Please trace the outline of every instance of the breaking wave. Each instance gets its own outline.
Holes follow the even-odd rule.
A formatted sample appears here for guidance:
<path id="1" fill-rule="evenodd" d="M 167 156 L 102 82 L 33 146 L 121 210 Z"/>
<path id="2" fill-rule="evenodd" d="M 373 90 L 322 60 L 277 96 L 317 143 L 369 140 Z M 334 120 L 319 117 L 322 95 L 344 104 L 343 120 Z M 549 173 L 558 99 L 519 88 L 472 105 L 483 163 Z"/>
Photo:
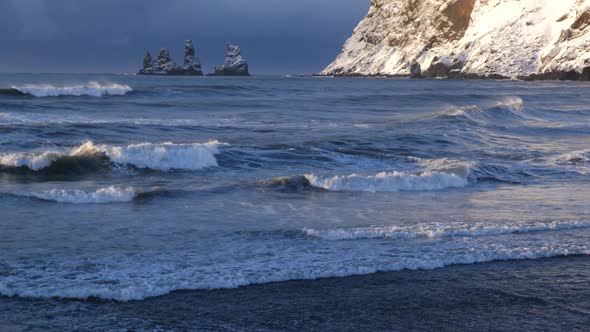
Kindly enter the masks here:
<path id="1" fill-rule="evenodd" d="M 130 187 L 119 187 L 111 186 L 89 192 L 80 190 L 74 190 L 54 189 L 42 192 L 17 193 L 16 195 L 26 197 L 30 197 L 48 201 L 53 201 L 62 203 L 83 204 L 98 204 L 115 203 L 128 202 L 132 201 L 136 198 L 137 194 L 135 189 Z"/>
<path id="2" fill-rule="evenodd" d="M 7 89 L 0 89 L 0 95 L 7 96 L 27 96 L 27 94 L 18 90 L 18 89 L 13 88 L 9 88 Z"/>
<path id="3" fill-rule="evenodd" d="M 84 84 L 67 86 L 56 86 L 49 84 L 32 84 L 17 86 L 13 86 L 9 89 L 0 90 L 0 94 L 7 95 L 23 95 L 37 97 L 79 96 L 89 96 L 98 97 L 110 95 L 124 95 L 129 92 L 133 91 L 133 89 L 127 85 L 115 83 L 107 83 L 103 84 L 93 81 Z"/>
<path id="4" fill-rule="evenodd" d="M 564 154 L 558 157 L 556 161 L 561 162 L 576 164 L 586 163 L 590 163 L 590 152 L 589 150 L 586 150 L 582 151 L 578 151 Z"/>
<path id="5" fill-rule="evenodd" d="M 523 170 L 498 164 L 484 163 L 446 158 L 432 159 L 425 159 L 414 157 L 408 157 L 408 159 L 425 168 L 425 170 L 455 174 L 465 178 L 472 182 L 484 181 L 489 182 L 521 183 L 523 179 L 532 176 Z"/>
<path id="6" fill-rule="evenodd" d="M 134 167 L 164 171 L 175 170 L 196 170 L 208 167 L 218 166 L 215 155 L 219 153 L 218 147 L 223 144 L 215 140 L 205 143 L 176 144 L 172 143 L 148 143 L 134 144 L 125 146 L 97 145 L 92 142 L 87 142 L 67 152 L 47 151 L 40 153 L 22 153 L 0 154 L 0 168 L 23 169 L 34 171 L 46 171 L 50 173 L 65 173 L 74 171 L 94 170 L 107 167 L 111 164 L 128 165 Z"/>
<path id="7" fill-rule="evenodd" d="M 315 188 L 306 177 L 307 176 L 300 175 L 296 176 L 286 176 L 280 177 L 264 180 L 259 182 L 259 186 L 264 187 L 270 188 L 274 189 L 278 191 L 290 193 L 295 192 L 300 192 L 308 190 L 311 190 Z"/>
<path id="8" fill-rule="evenodd" d="M 417 174 L 393 171 L 391 172 L 381 172 L 374 175 L 364 175 L 354 174 L 342 176 L 324 177 L 306 173 L 305 177 L 312 186 L 331 191 L 354 191 L 377 192 L 419 191 L 425 191 L 464 187 L 468 184 L 467 178 L 452 173 L 448 173 L 433 171 L 428 171 Z"/>
<path id="9" fill-rule="evenodd" d="M 509 169 L 505 166 L 444 158 L 438 159 L 423 159 L 409 156 L 409 160 L 414 162 L 422 168 L 414 172 L 404 171 L 385 171 L 373 174 L 325 175 L 310 174 L 280 177 L 264 180 L 258 183 L 259 187 L 270 188 L 283 192 L 297 192 L 313 190 L 340 191 L 375 192 L 426 191 L 442 190 L 448 188 L 460 188 L 476 182 L 490 182 L 521 183 L 524 178 L 530 175 L 523 171 Z"/>
<path id="10" fill-rule="evenodd" d="M 466 120 L 472 123 L 482 125 L 486 125 L 495 122 L 501 121 L 503 125 L 505 125 L 512 121 L 522 120 L 523 116 L 524 103 L 522 99 L 518 97 L 509 97 L 501 101 L 500 101 L 489 107 L 471 106 L 451 109 L 443 113 L 438 115 L 438 117 L 445 118 L 462 120 Z"/>
<path id="11" fill-rule="evenodd" d="M 170 142 L 157 144 L 149 143 L 134 144 L 122 147 L 120 146 L 98 145 L 88 142 L 73 151 L 74 154 L 83 154 L 99 152 L 107 155 L 111 161 L 117 164 L 124 164 L 131 165 L 138 168 L 146 168 L 163 171 L 168 171 L 173 169 L 184 170 L 196 170 L 208 167 L 218 166 L 217 160 L 214 156 L 219 153 L 218 147 L 222 144 L 216 140 L 205 143 L 175 144 Z"/>
<path id="12" fill-rule="evenodd" d="M 39 298 L 58 298 L 81 299 L 96 298 L 120 301 L 141 300 L 151 297 L 164 295 L 177 290 L 187 290 L 233 288 L 252 284 L 372 274 L 380 271 L 429 270 L 453 265 L 481 263 L 504 260 L 518 260 L 590 254 L 588 245 L 535 240 L 510 243 L 478 241 L 470 237 L 466 242 L 458 241 L 448 248 L 437 246 L 431 243 L 424 243 L 421 252 L 403 246 L 392 255 L 391 247 L 371 247 L 359 242 L 356 246 L 344 246 L 345 250 L 310 250 L 299 256 L 293 254 L 292 250 L 283 251 L 285 244 L 269 243 L 260 251 L 266 255 L 248 255 L 246 259 L 233 259 L 227 256 L 241 255 L 235 251 L 233 255 L 214 255 L 211 259 L 200 259 L 191 254 L 180 255 L 157 251 L 145 251 L 140 254 L 119 253 L 104 257 L 94 257 L 92 253 L 71 255 L 57 260 L 52 256 L 42 262 L 50 266 L 58 264 L 60 268 L 44 268 L 40 274 L 40 269 L 32 267 L 29 261 L 10 261 L 7 265 L 9 272 L 4 280 L 0 279 L 0 295 Z M 342 245 L 343 241 L 332 244 Z M 80 268 L 89 265 L 90 269 Z"/>
<path id="13" fill-rule="evenodd" d="M 0 154 L 0 171 L 12 173 L 17 172 L 33 172 L 48 175 L 66 175 L 81 174 L 99 171 L 109 169 L 112 164 L 108 157 L 105 154 L 97 152 L 85 155 L 77 154 L 65 153 L 57 151 L 48 151 L 37 154 L 33 153 L 22 153 Z"/>
<path id="14" fill-rule="evenodd" d="M 496 223 L 478 223 L 474 224 L 460 223 L 431 223 L 412 225 L 400 225 L 386 226 L 320 230 L 309 228 L 302 229 L 305 235 L 326 240 L 382 239 L 396 239 L 437 238 L 458 236 L 467 237 L 487 236 L 536 232 L 576 229 L 583 228 L 590 228 L 590 222 L 586 221 L 572 222 L 554 222 L 539 222 L 517 223 L 502 224 Z"/>

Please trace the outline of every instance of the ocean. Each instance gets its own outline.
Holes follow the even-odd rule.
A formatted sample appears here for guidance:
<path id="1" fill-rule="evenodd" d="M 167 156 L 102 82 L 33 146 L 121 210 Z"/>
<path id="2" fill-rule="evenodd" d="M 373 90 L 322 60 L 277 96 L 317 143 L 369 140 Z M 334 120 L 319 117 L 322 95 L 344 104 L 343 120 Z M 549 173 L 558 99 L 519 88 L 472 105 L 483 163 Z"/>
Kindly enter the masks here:
<path id="1" fill-rule="evenodd" d="M 498 278 L 504 269 L 535 271 L 535 282 L 576 284 L 579 292 L 589 292 L 587 258 L 590 251 L 590 97 L 588 84 L 577 82 L 466 81 L 263 76 L 247 78 L 154 77 L 125 75 L 1 74 L 0 81 L 0 315 L 17 331 L 28 318 L 42 315 L 31 308 L 35 303 L 70 311 L 71 306 L 136 306 L 187 291 L 237 297 L 245 289 L 309 281 L 308 288 L 326 281 L 351 285 L 384 272 L 423 277 L 431 283 L 447 281 L 465 269 L 493 268 Z M 31 328 L 104 330 L 106 325 L 81 324 L 79 314 L 58 321 L 38 321 Z M 197 325 L 169 325 L 161 318 L 157 326 L 127 319 L 125 328 L 140 330 L 184 330 Z M 586 301 L 567 303 L 568 308 L 587 318 L 590 307 Z M 524 290 L 534 281 L 513 276 L 508 286 Z M 203 330 L 241 330 L 235 325 L 200 325 Z M 543 276 L 543 267 L 553 263 L 569 267 Z M 491 280 L 484 279 L 469 279 L 476 289 L 485 289 Z M 358 330 L 360 326 L 329 325 L 336 330 Z M 286 323 L 268 330 L 290 330 L 298 326 Z M 264 330 L 262 325 L 250 325 L 242 330 Z"/>

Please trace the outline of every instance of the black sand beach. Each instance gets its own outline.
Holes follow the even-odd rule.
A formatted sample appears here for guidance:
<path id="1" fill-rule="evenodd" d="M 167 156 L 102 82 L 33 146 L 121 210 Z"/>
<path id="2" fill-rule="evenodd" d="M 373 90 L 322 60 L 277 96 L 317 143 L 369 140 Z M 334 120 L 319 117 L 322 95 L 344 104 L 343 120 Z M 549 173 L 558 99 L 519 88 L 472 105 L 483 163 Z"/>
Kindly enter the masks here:
<path id="1" fill-rule="evenodd" d="M 333 331 L 585 331 L 590 323 L 590 258 L 581 256 L 572 257 L 462 265 L 427 271 L 402 271 L 360 276 L 246 286 L 236 289 L 204 291 L 182 291 L 159 297 L 122 303 L 102 301 L 42 300 L 3 297 L 0 301 L 0 331 L 56 331 L 65 330 L 90 331 Z"/>

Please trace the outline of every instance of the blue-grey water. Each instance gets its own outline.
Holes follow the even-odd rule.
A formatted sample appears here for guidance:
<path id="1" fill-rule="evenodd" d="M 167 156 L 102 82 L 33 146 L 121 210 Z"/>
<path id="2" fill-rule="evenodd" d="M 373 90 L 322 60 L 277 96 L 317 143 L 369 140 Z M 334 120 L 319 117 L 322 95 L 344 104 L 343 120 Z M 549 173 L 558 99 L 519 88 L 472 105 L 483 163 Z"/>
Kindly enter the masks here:
<path id="1" fill-rule="evenodd" d="M 451 265 L 590 254 L 590 92 L 588 84 L 565 82 L 469 81 L 305 78 L 287 77 L 227 78 L 149 77 L 113 75 L 0 75 L 0 295 L 21 298 L 140 300 L 180 290 L 227 288 L 267 282 L 369 274 L 378 271 L 445 268 Z"/>

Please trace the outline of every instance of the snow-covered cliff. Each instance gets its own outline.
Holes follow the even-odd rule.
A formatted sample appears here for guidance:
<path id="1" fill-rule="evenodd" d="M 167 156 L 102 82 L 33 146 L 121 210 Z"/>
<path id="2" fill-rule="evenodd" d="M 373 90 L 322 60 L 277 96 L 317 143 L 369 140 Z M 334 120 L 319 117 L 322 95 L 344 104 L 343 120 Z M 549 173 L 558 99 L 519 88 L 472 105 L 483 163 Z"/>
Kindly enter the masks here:
<path id="1" fill-rule="evenodd" d="M 485 77 L 535 79 L 590 79 L 590 0 L 372 0 L 369 12 L 356 28 L 337 59 L 319 74 L 326 75 L 381 75 L 423 77 Z"/>

